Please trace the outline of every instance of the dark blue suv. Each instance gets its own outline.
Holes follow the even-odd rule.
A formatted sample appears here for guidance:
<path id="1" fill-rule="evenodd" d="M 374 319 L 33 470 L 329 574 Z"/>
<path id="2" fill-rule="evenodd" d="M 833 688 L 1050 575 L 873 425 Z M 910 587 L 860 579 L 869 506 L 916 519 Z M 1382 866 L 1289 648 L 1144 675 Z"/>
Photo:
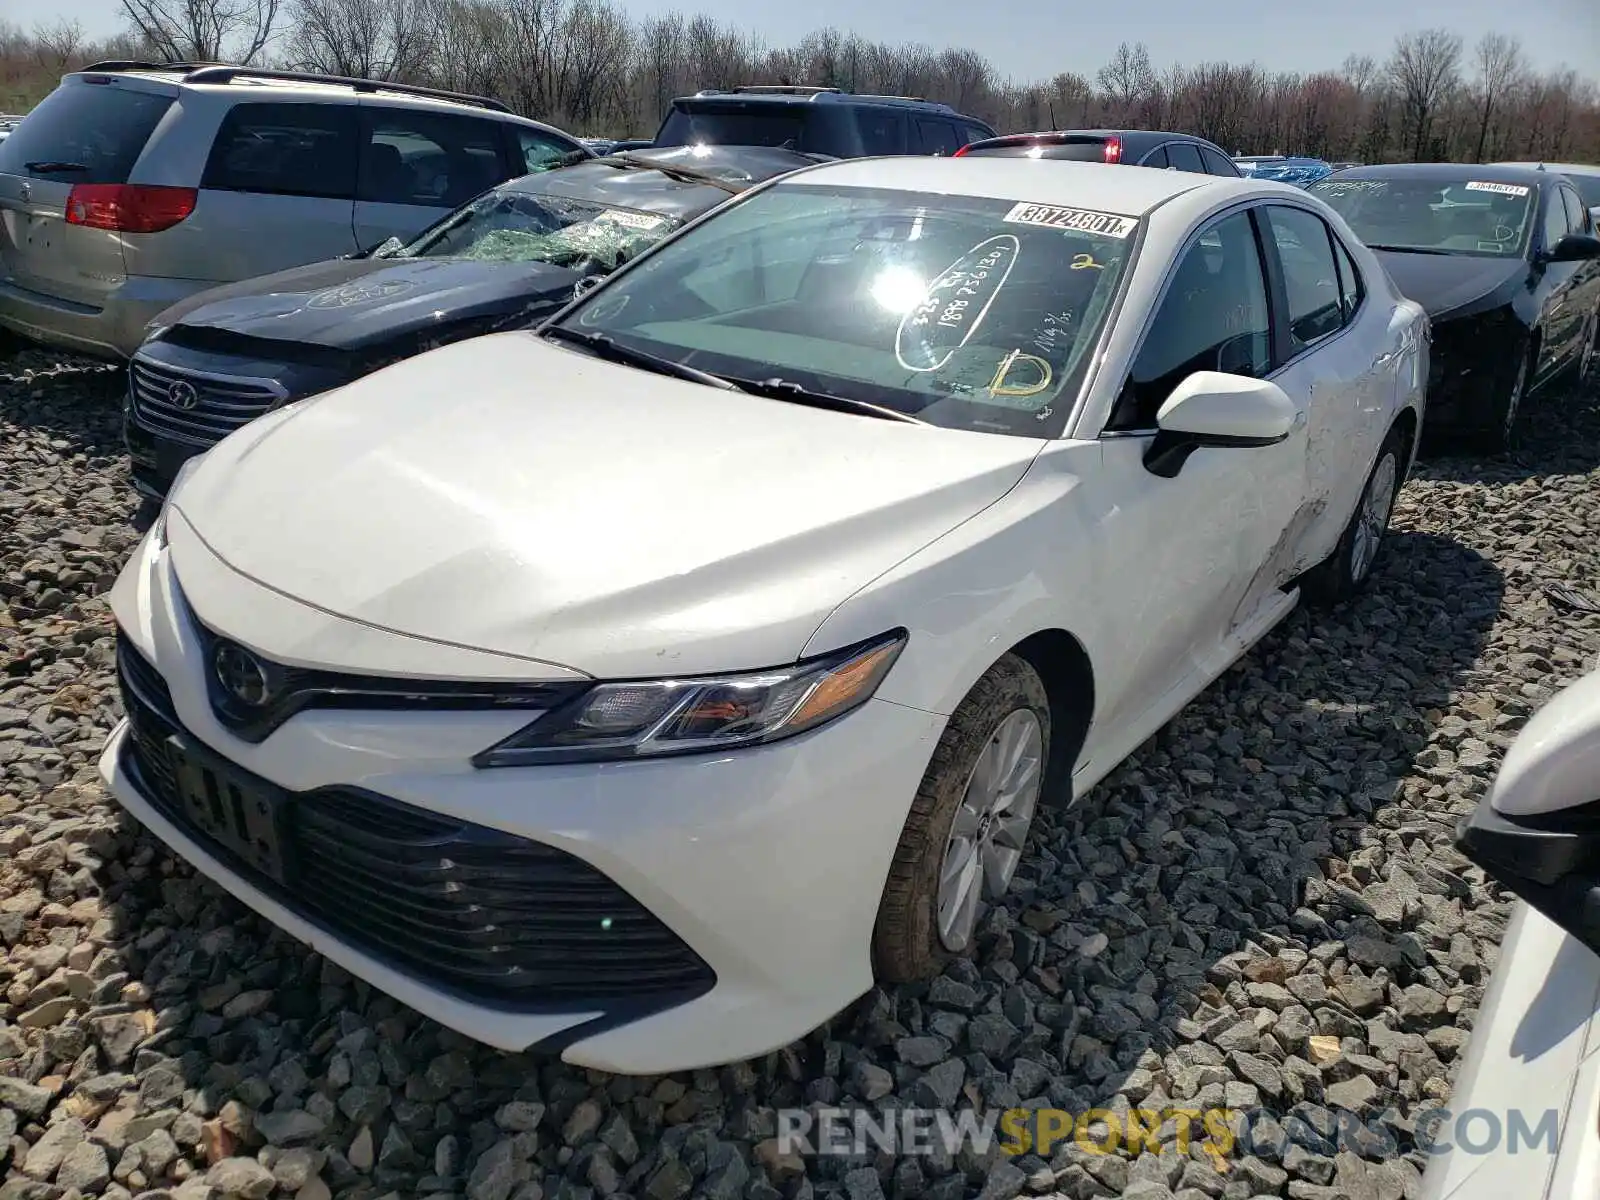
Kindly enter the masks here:
<path id="1" fill-rule="evenodd" d="M 781 147 L 801 152 L 847 158 L 908 154 L 952 156 L 966 144 L 995 137 L 993 129 L 945 104 L 916 98 L 848 93 L 836 88 L 781 85 L 751 85 L 726 91 L 711 90 L 675 99 L 655 139 L 656 147 L 702 144 Z"/>

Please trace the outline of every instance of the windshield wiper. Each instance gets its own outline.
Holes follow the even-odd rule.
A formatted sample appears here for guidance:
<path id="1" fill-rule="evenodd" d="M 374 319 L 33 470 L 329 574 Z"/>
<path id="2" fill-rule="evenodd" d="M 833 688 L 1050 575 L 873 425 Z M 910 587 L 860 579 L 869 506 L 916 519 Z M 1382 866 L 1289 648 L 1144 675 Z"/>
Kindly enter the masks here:
<path id="1" fill-rule="evenodd" d="M 30 171 L 42 174 L 55 173 L 84 172 L 90 169 L 87 165 L 81 163 L 66 161 L 46 160 L 44 161 L 27 162 L 23 165 Z"/>
<path id="2" fill-rule="evenodd" d="M 732 380 L 741 390 L 768 398 L 836 411 L 848 412 L 906 423 L 925 425 L 929 422 L 889 407 L 854 398 L 811 390 L 793 381 L 776 377 L 757 381 L 738 379 Z"/>
<path id="3" fill-rule="evenodd" d="M 545 336 L 575 343 L 591 349 L 598 355 L 609 360 L 725 390 L 736 391 L 744 390 L 739 384 L 719 376 L 674 361 L 623 345 L 607 334 L 591 333 L 562 326 L 555 326 L 545 330 Z"/>
<path id="4" fill-rule="evenodd" d="M 1400 245 L 1392 245 L 1368 243 L 1368 248 L 1373 250 L 1400 253 L 1409 253 L 1433 255 L 1449 256 L 1454 252 L 1435 248 Z"/>
<path id="5" fill-rule="evenodd" d="M 712 186 L 733 195 L 741 193 L 744 187 L 715 175 L 688 167 L 665 164 L 633 158 L 625 153 L 601 157 L 598 161 L 618 169 L 655 171 L 675 181 Z"/>

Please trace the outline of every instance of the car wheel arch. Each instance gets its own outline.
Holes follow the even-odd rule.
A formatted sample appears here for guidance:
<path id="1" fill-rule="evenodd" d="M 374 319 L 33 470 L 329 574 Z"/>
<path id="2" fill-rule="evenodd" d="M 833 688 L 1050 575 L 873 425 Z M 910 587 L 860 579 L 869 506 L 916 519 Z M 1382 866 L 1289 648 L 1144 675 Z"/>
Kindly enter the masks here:
<path id="1" fill-rule="evenodd" d="M 1038 630 L 1009 648 L 1008 653 L 1021 658 L 1034 668 L 1044 683 L 1051 707 L 1052 737 L 1043 798 L 1065 804 L 1072 800 L 1072 776 L 1091 728 L 1095 710 L 1095 681 L 1092 661 L 1082 642 L 1071 633 L 1058 627 Z"/>

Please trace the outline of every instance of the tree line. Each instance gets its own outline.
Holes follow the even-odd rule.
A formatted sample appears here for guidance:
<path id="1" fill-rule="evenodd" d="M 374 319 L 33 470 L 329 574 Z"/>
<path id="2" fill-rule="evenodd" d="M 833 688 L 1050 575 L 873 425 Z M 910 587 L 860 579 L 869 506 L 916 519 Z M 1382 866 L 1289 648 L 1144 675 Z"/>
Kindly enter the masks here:
<path id="1" fill-rule="evenodd" d="M 1234 153 L 1289 153 L 1342 161 L 1490 161 L 1509 158 L 1600 163 L 1600 87 L 1571 70 L 1534 71 L 1516 38 L 1494 33 L 1471 45 L 1447 29 L 1418 30 L 1398 37 L 1386 58 L 1352 54 L 1338 68 L 1304 75 L 1225 61 L 1157 68 L 1143 43 L 1121 43 L 1093 76 L 1068 71 L 1034 83 L 1007 79 L 973 50 L 872 42 L 829 28 L 782 49 L 705 15 L 674 14 L 635 20 L 610 0 L 120 0 L 128 32 L 105 43 L 86 38 L 80 24 L 64 20 L 27 31 L 0 20 L 0 110 L 24 110 L 50 90 L 62 73 L 103 58 L 246 63 L 409 82 L 498 97 L 517 111 L 584 135 L 651 137 L 673 96 L 755 82 L 801 84 L 942 100 L 1005 131 L 1096 126 L 1162 128 L 1196 132 Z"/>

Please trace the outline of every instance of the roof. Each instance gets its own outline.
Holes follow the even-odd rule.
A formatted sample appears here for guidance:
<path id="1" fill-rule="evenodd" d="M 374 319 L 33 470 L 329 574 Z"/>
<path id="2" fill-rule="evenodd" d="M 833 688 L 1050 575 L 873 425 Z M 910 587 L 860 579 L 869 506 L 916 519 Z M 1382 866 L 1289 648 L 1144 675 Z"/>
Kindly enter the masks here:
<path id="1" fill-rule="evenodd" d="M 1174 197 L 1201 187 L 1234 189 L 1244 194 L 1257 194 L 1263 188 L 1278 189 L 1272 185 L 1192 173 L 1047 159 L 983 157 L 900 156 L 843 160 L 810 168 L 792 182 L 852 188 L 886 188 L 1070 206 L 1139 217 Z"/>
<path id="2" fill-rule="evenodd" d="M 1496 164 L 1413 163 L 1409 164 L 1372 165 L 1345 168 L 1337 173 L 1340 181 L 1367 178 L 1411 179 L 1444 183 L 1477 181 L 1506 183 L 1538 187 L 1557 173 L 1551 168 L 1543 171 L 1523 166 Z"/>
<path id="3" fill-rule="evenodd" d="M 1551 162 L 1502 162 L 1502 163 L 1487 164 L 1494 167 L 1524 167 L 1537 170 L 1540 165 L 1548 172 L 1570 175 L 1575 174 L 1600 176 L 1600 165 Z"/>
<path id="4" fill-rule="evenodd" d="M 919 98 L 822 90 L 811 92 L 800 90 L 788 92 L 739 90 L 706 90 L 695 94 L 673 98 L 673 105 L 715 105 L 731 103 L 783 106 L 822 104 L 835 104 L 849 106 L 876 106 L 912 108 L 920 110 L 934 110 L 955 115 L 963 115 L 946 103 Z"/>

